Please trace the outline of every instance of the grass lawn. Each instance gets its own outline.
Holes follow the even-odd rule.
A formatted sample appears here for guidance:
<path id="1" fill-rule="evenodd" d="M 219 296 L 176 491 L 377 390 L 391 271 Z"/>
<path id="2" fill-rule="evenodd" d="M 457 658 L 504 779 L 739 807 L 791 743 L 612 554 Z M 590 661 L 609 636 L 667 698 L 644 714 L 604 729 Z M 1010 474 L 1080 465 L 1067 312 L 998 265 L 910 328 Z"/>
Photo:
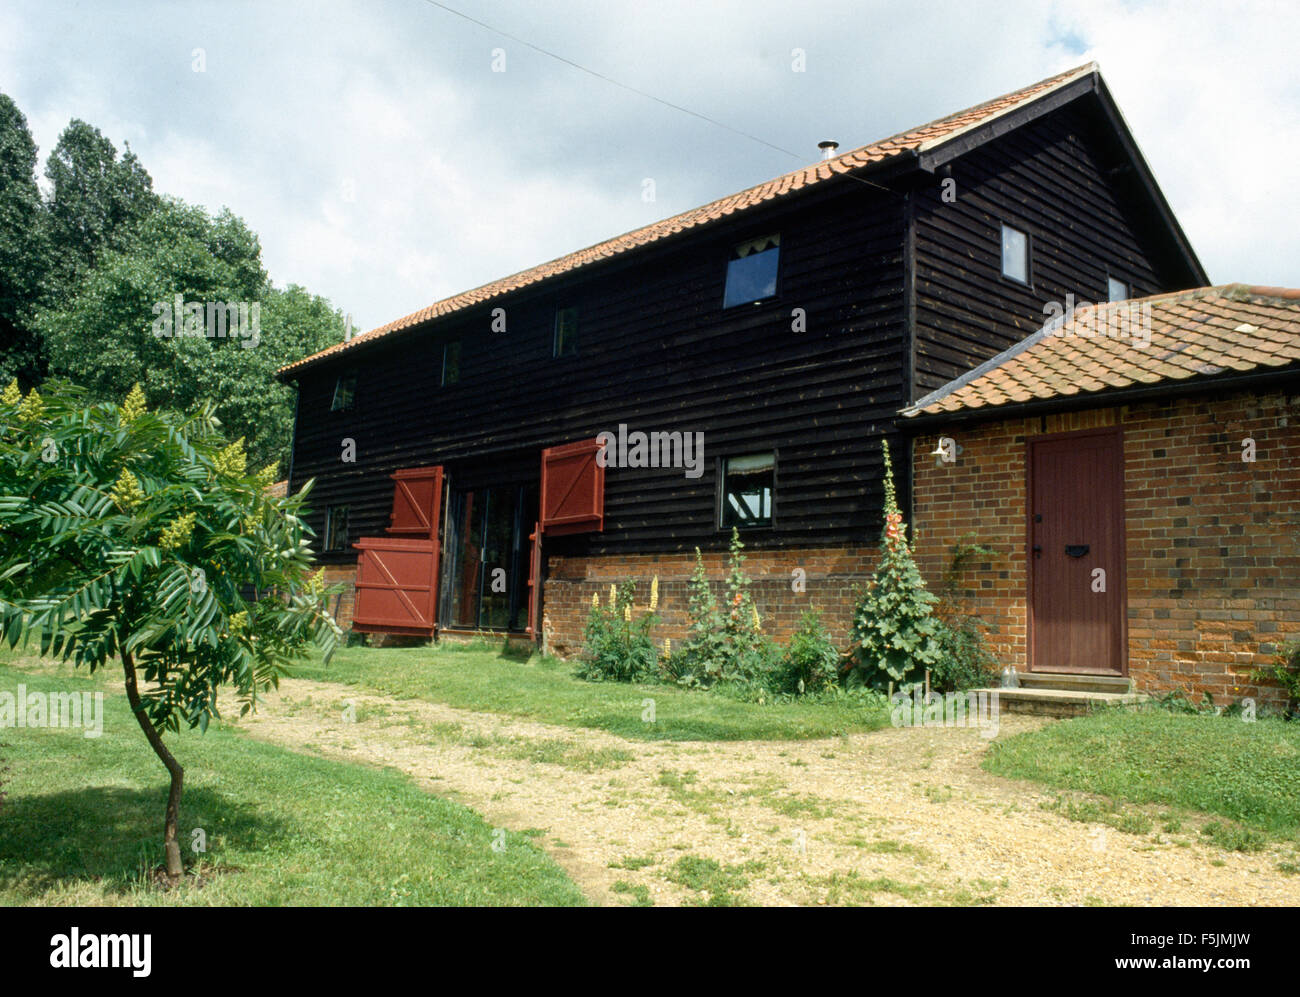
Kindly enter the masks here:
<path id="1" fill-rule="evenodd" d="M 434 648 L 340 648 L 328 666 L 313 663 L 293 670 L 297 677 L 348 684 L 370 693 L 435 702 L 472 710 L 497 712 L 555 724 L 604 730 L 630 739 L 687 741 L 784 740 L 815 738 L 888 727 L 889 711 L 852 700 L 763 703 L 743 702 L 720 694 L 686 690 L 672 686 L 588 682 L 574 677 L 572 664 L 538 655 L 527 659 L 486 645 L 450 646 Z M 654 700 L 654 722 L 643 720 L 647 699 Z"/>
<path id="2" fill-rule="evenodd" d="M 1266 837 L 1296 842 L 1300 826 L 1300 724 L 1270 718 L 1247 724 L 1238 718 L 1174 714 L 1159 709 L 1137 712 L 1109 711 L 1053 724 L 992 744 L 983 768 L 996 775 L 1037 781 L 1059 788 L 1099 794 L 1119 803 L 1156 804 L 1215 815 L 1239 823 L 1235 832 L 1221 826 L 1210 830 L 1230 845 L 1250 847 Z"/>
<path id="3" fill-rule="evenodd" d="M 105 693 L 103 736 L 89 740 L 77 729 L 0 729 L 0 766 L 5 766 L 7 800 L 0 808 L 0 904 L 153 905 L 582 905 L 585 898 L 562 870 L 524 836 L 507 832 L 502 839 L 474 811 L 423 792 L 403 775 L 309 757 L 253 740 L 223 725 L 167 738 L 187 772 L 180 826 L 186 860 L 200 859 L 207 884 L 162 891 L 147 884 L 143 870 L 159 865 L 167 779 L 120 694 Z M 78 691 L 102 688 L 102 679 L 31 673 L 0 664 L 0 691 Z M 208 852 L 196 856 L 190 849 L 194 827 L 206 831 Z"/>

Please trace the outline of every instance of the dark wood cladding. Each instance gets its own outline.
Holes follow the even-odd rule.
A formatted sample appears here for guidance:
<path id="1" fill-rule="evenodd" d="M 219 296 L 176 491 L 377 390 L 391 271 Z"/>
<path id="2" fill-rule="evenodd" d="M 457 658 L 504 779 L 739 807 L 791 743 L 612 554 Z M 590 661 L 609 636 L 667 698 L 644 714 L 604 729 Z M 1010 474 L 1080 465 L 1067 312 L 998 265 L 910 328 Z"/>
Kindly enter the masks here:
<path id="1" fill-rule="evenodd" d="M 293 486 L 317 478 L 311 502 L 319 531 L 325 505 L 348 503 L 353 535 L 374 535 L 385 526 L 391 500 L 390 472 L 401 467 L 443 463 L 454 484 L 538 477 L 541 448 L 588 438 L 626 423 L 630 430 L 704 432 L 704 474 L 691 480 L 679 469 L 607 469 L 604 532 L 583 538 L 588 550 L 682 550 L 724 542 L 716 526 L 717 458 L 775 449 L 779 455 L 776 528 L 754 531 L 747 539 L 755 546 L 861 541 L 874 537 L 879 485 L 879 438 L 907 398 L 901 372 L 904 347 L 901 195 L 846 181 L 711 229 L 517 294 L 305 372 L 301 379 Z M 778 296 L 768 302 L 723 310 L 725 265 L 733 243 L 771 232 L 782 235 Z M 571 305 L 579 310 L 579 355 L 552 358 L 554 310 Z M 329 407 L 337 374 L 350 368 L 358 374 L 355 410 L 331 414 Z M 460 381 L 448 387 L 437 386 L 442 342 L 462 340 Z M 489 331 L 493 307 L 506 309 L 507 332 Z M 340 462 L 344 437 L 356 440 L 356 463 Z M 792 310 L 806 312 L 807 332 L 791 332 Z"/>
<path id="2" fill-rule="evenodd" d="M 719 458 L 776 451 L 775 525 L 745 533 L 752 548 L 872 544 L 879 534 L 881 439 L 896 434 L 897 410 L 1040 328 L 1044 303 L 1074 293 L 1080 300 L 1105 301 L 1108 273 L 1128 283 L 1136 296 L 1188 286 L 1189 262 L 1178 254 L 1097 94 L 1091 92 L 997 137 L 979 142 L 931 174 L 917 158 L 894 167 L 883 190 L 846 177 L 542 283 L 306 368 L 300 373 L 293 486 L 315 477 L 313 526 L 320 531 L 326 505 L 348 504 L 351 536 L 379 535 L 388 522 L 392 470 L 442 464 L 455 488 L 538 480 L 542 449 L 618 430 L 704 433 L 704 474 L 688 479 L 681 469 L 607 469 L 603 532 L 548 541 L 548 552 L 671 552 L 725 545 L 717 520 Z M 726 265 L 733 244 L 774 233 L 782 237 L 777 297 L 756 305 L 722 308 Z M 1004 221 L 1029 233 L 1032 241 L 1031 287 L 1001 277 L 999 224 Z M 556 309 L 578 309 L 578 355 L 552 357 Z M 329 412 L 336 377 L 345 370 L 357 373 L 355 411 Z M 459 382 L 440 387 L 443 344 L 461 341 Z M 940 198 L 946 169 L 958 184 L 955 204 Z M 899 448 L 896 468 L 905 501 L 910 469 Z M 344 438 L 356 440 L 356 463 L 340 462 Z M 505 309 L 506 332 L 491 331 L 493 309 Z M 792 332 L 792 310 L 804 309 L 808 330 Z"/>
<path id="3" fill-rule="evenodd" d="M 1044 324 L 1044 305 L 1073 293 L 1078 302 L 1106 302 L 1108 275 L 1127 282 L 1134 297 L 1193 286 L 1185 262 L 1172 253 L 1134 181 L 1129 160 L 1105 121 L 1099 100 L 1091 94 L 973 150 L 950 164 L 957 197 L 955 204 L 942 201 L 943 170 L 916 192 L 916 396 L 924 395 L 1036 331 Z M 1029 234 L 1031 242 L 1031 279 L 1029 287 L 1001 276 L 1000 225 L 1004 222 Z"/>

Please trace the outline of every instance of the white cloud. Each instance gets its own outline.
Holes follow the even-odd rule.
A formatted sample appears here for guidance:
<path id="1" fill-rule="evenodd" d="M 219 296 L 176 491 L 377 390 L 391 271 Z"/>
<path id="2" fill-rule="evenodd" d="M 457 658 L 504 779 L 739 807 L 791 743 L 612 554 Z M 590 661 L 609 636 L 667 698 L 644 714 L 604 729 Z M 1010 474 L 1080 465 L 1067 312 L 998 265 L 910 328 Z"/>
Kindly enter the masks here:
<path id="1" fill-rule="evenodd" d="M 133 9 L 35 2 L 0 12 L 0 85 L 26 113 L 45 154 L 72 115 L 90 120 L 118 143 L 128 138 L 161 190 L 217 210 L 227 204 L 262 236 L 266 265 L 278 283 L 297 282 L 332 299 L 367 329 L 455 293 L 776 175 L 797 164 L 788 156 L 579 72 L 423 3 L 371 5 L 339 2 L 289 5 L 141 4 Z M 771 0 L 619 6 L 570 0 L 541 7 L 486 0 L 472 5 L 474 15 L 617 79 L 814 159 L 820 138 L 855 145 L 934 118 L 1096 57 L 1151 166 L 1213 278 L 1299 285 L 1300 227 L 1291 173 L 1300 144 L 1300 75 L 1291 49 L 1297 24 L 1290 7 L 1240 4 L 1233 12 L 1165 0 L 1138 5 L 1111 0 L 1024 0 L 1000 5 L 824 2 L 799 9 Z M 654 177 L 659 200 L 647 206 L 640 198 L 642 177 Z M 507 49 L 508 72 L 491 73 L 491 49 Z M 790 49 L 807 51 L 808 72 L 790 72 Z M 207 73 L 190 71 L 195 46 L 207 54 Z"/>

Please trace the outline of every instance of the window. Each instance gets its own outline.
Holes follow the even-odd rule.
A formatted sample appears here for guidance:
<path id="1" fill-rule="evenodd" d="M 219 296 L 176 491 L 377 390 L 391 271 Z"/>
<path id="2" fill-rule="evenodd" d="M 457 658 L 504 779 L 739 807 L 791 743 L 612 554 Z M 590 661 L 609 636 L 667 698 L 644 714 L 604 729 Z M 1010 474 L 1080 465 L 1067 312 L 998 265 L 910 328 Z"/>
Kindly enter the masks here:
<path id="1" fill-rule="evenodd" d="M 338 377 L 334 391 L 330 411 L 350 411 L 354 408 L 356 383 L 357 379 L 355 374 L 343 374 Z"/>
<path id="2" fill-rule="evenodd" d="M 1002 275 L 1025 284 L 1029 284 L 1029 239 L 1026 233 L 1003 224 L 1001 228 L 1002 256 Z"/>
<path id="3" fill-rule="evenodd" d="M 348 541 L 349 505 L 326 506 L 324 551 L 342 551 L 347 549 Z"/>
<path id="4" fill-rule="evenodd" d="M 461 343 L 460 340 L 444 343 L 441 382 L 442 387 L 457 383 L 459 379 L 461 352 Z"/>
<path id="5" fill-rule="evenodd" d="M 557 309 L 555 321 L 553 352 L 554 357 L 572 356 L 577 354 L 578 319 L 577 308 L 569 308 Z"/>
<path id="6" fill-rule="evenodd" d="M 773 507 L 775 464 L 775 454 L 766 454 L 724 458 L 722 480 L 722 504 L 720 522 L 721 528 L 771 526 L 773 522 Z"/>
<path id="7" fill-rule="evenodd" d="M 1113 277 L 1108 277 L 1108 301 L 1115 302 L 1127 300 L 1129 296 L 1129 288 L 1126 283 Z"/>
<path id="8" fill-rule="evenodd" d="M 779 235 L 771 235 L 739 244 L 733 248 L 727 268 L 724 298 L 724 308 L 761 301 L 776 296 L 780 239 Z"/>

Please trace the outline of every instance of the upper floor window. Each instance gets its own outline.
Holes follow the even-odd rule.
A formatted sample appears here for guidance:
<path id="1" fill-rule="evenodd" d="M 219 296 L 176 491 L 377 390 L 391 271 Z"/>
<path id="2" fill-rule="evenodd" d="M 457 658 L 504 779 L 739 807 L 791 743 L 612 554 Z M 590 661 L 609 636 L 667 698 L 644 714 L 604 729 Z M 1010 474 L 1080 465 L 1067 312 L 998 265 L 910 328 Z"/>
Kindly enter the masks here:
<path id="1" fill-rule="evenodd" d="M 1002 275 L 1025 284 L 1029 284 L 1029 238 L 1027 234 L 1003 223 L 1001 228 L 1002 262 Z"/>
<path id="2" fill-rule="evenodd" d="M 349 411 L 353 409 L 355 401 L 355 395 L 357 378 L 355 373 L 342 374 L 337 379 L 331 404 L 330 411 Z"/>
<path id="3" fill-rule="evenodd" d="M 576 308 L 570 307 L 556 310 L 553 350 L 553 357 L 573 356 L 577 354 L 578 332 L 578 312 Z"/>
<path id="4" fill-rule="evenodd" d="M 349 505 L 333 505 L 326 508 L 324 539 L 324 551 L 342 551 L 347 549 L 349 538 Z"/>
<path id="5" fill-rule="evenodd" d="M 461 342 L 457 340 L 444 344 L 443 353 L 441 379 L 441 386 L 447 386 L 459 382 L 461 354 Z"/>
<path id="6" fill-rule="evenodd" d="M 776 295 L 780 245 L 780 235 L 770 235 L 743 243 L 733 247 L 727 268 L 724 298 L 724 308 L 765 300 Z"/>
<path id="7" fill-rule="evenodd" d="M 1130 291 L 1128 284 L 1113 277 L 1108 277 L 1108 301 L 1113 302 L 1123 301 L 1129 299 Z"/>
<path id="8" fill-rule="evenodd" d="M 775 454 L 761 454 L 724 458 L 723 463 L 720 526 L 729 530 L 733 526 L 741 528 L 772 525 L 775 475 Z"/>

